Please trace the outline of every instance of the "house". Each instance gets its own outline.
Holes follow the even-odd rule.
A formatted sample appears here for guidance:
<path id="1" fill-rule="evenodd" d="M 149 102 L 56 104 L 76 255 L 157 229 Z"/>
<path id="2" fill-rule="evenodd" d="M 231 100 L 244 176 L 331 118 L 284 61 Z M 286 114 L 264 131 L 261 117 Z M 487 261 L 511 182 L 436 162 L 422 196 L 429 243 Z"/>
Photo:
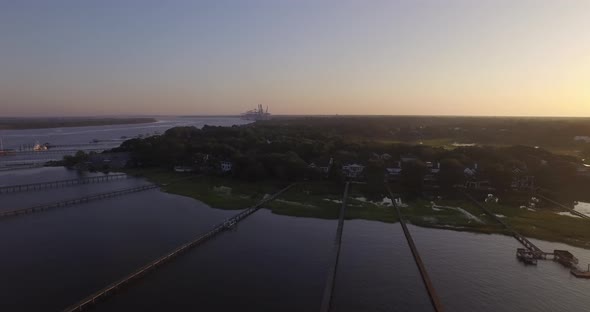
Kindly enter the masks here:
<path id="1" fill-rule="evenodd" d="M 471 181 L 467 181 L 465 184 L 465 188 L 470 189 L 482 190 L 486 190 L 490 191 L 495 190 L 491 185 L 489 181 L 485 180 L 475 180 Z"/>
<path id="2" fill-rule="evenodd" d="M 226 173 L 231 171 L 233 167 L 233 163 L 229 161 L 221 161 L 220 164 L 220 168 L 222 173 Z"/>
<path id="3" fill-rule="evenodd" d="M 385 169 L 385 180 L 389 182 L 398 181 L 401 177 L 402 168 L 398 167 L 391 167 Z"/>
<path id="4" fill-rule="evenodd" d="M 495 190 L 491 185 L 488 180 L 483 180 L 478 177 L 478 170 L 479 168 L 476 162 L 472 168 L 465 168 L 464 173 L 466 180 L 464 187 L 468 189 L 484 190 L 489 191 Z"/>
<path id="5" fill-rule="evenodd" d="M 535 177 L 534 176 L 526 175 L 526 169 L 522 169 L 517 167 L 512 170 L 512 175 L 511 188 L 517 190 L 529 189 L 533 189 L 534 187 L 534 181 Z"/>
<path id="6" fill-rule="evenodd" d="M 343 175 L 349 178 L 357 178 L 361 176 L 364 170 L 365 166 L 358 164 L 350 164 L 342 166 L 342 171 Z"/>
<path id="7" fill-rule="evenodd" d="M 440 163 L 438 162 L 434 163 L 429 161 L 430 162 L 426 162 L 427 170 L 427 172 L 423 180 L 425 186 L 433 187 L 434 188 L 438 188 L 438 174 L 440 171 Z"/>
<path id="8" fill-rule="evenodd" d="M 511 188 L 520 190 L 524 189 L 533 189 L 534 187 L 534 182 L 535 176 L 521 175 L 517 176 L 513 176 L 511 184 Z"/>
<path id="9" fill-rule="evenodd" d="M 328 162 L 322 164 L 319 161 L 317 165 L 315 162 L 313 162 L 307 166 L 309 167 L 309 168 L 317 170 L 326 174 L 328 174 L 333 164 L 333 158 L 330 158 Z"/>
<path id="10" fill-rule="evenodd" d="M 429 161 L 425 163 L 427 164 L 426 165 L 430 174 L 438 174 L 440 171 L 440 162 L 438 162 L 434 163 Z"/>
<path id="11" fill-rule="evenodd" d="M 478 169 L 478 165 L 479 164 L 475 163 L 473 168 L 465 168 L 464 173 L 465 177 L 468 179 L 472 179 L 476 177 Z"/>

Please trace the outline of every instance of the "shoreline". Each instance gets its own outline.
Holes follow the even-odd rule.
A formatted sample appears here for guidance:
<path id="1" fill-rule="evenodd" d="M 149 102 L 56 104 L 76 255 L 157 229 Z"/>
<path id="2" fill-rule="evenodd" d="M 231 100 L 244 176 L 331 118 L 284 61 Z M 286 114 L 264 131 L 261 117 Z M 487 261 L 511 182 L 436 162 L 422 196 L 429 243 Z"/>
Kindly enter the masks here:
<path id="1" fill-rule="evenodd" d="M 0 118 L 0 131 L 5 130 L 25 130 L 48 129 L 61 128 L 84 127 L 101 126 L 143 124 L 156 123 L 158 119 L 145 117 L 138 117 L 136 118 Z"/>
<path id="2" fill-rule="evenodd" d="M 221 177 L 212 177 L 190 174 L 179 174 L 158 169 L 138 170 L 123 170 L 130 175 L 145 178 L 154 183 L 162 185 L 162 191 L 172 194 L 194 198 L 206 204 L 212 208 L 228 210 L 243 209 L 256 203 L 259 199 L 272 192 L 280 184 L 267 182 L 254 184 Z M 495 205 L 491 208 L 497 213 L 506 215 L 506 219 L 518 232 L 527 237 L 550 242 L 561 243 L 590 250 L 590 231 L 584 230 L 590 225 L 587 220 L 558 215 L 555 211 L 541 211 L 537 212 L 523 211 L 518 208 Z M 401 210 L 407 222 L 418 227 L 448 230 L 481 234 L 496 234 L 510 236 L 502 227 L 490 218 L 483 215 L 482 211 L 466 202 L 448 201 L 443 203 L 452 206 L 459 206 L 467 212 L 482 218 L 482 223 L 474 222 L 462 212 L 446 209 L 439 211 L 430 209 L 427 201 L 419 200 L 410 203 Z M 336 192 L 326 192 L 329 188 L 339 192 L 339 185 L 327 183 L 312 183 L 301 184 L 283 195 L 280 200 L 274 201 L 263 207 L 275 214 L 287 216 L 326 219 L 337 219 L 339 207 L 338 200 L 341 195 Z M 357 199 L 360 193 L 356 190 L 351 192 L 345 220 L 362 220 L 392 223 L 399 222 L 392 206 L 384 205 L 369 201 Z"/>

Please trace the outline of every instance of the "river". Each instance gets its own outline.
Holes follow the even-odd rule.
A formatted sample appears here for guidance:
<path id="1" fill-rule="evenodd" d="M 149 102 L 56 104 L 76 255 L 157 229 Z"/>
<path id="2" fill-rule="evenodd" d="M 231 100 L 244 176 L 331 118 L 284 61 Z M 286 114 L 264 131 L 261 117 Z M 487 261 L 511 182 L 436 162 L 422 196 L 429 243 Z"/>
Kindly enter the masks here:
<path id="1" fill-rule="evenodd" d="M 180 126 L 194 126 L 200 128 L 205 125 L 220 126 L 226 126 L 246 124 L 252 122 L 240 118 L 226 117 L 158 117 L 156 122 L 152 123 L 82 127 L 75 127 L 40 129 L 16 130 L 0 130 L 0 139 L 2 139 L 4 148 L 19 150 L 24 146 L 31 147 L 37 143 L 42 144 L 48 143 L 57 146 L 48 152 L 40 152 L 6 156 L 0 156 L 0 167 L 36 162 L 44 162 L 50 160 L 59 160 L 77 150 L 100 150 L 113 148 L 119 146 L 124 140 L 140 136 L 145 137 L 163 133 L 170 128 Z"/>

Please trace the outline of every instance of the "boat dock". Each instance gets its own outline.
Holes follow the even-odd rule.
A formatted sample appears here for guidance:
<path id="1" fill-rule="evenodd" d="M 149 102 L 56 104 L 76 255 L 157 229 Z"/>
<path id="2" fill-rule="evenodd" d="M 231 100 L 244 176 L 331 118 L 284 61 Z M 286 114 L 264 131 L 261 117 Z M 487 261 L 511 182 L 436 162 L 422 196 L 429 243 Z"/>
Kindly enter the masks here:
<path id="1" fill-rule="evenodd" d="M 191 249 L 207 241 L 217 235 L 231 228 L 236 224 L 250 215 L 257 211 L 265 204 L 275 199 L 293 186 L 295 184 L 291 184 L 271 196 L 265 198 L 255 205 L 243 211 L 231 218 L 226 220 L 204 234 L 199 236 L 193 240 L 175 249 L 169 253 L 151 262 L 134 272 L 120 280 L 94 293 L 81 301 L 70 307 L 65 309 L 64 312 L 84 311 L 90 308 L 98 302 L 104 299 L 129 283 L 143 276 Z"/>
<path id="2" fill-rule="evenodd" d="M 20 192 L 33 191 L 45 189 L 56 188 L 80 185 L 85 184 L 105 182 L 110 181 L 127 178 L 127 174 L 108 174 L 108 175 L 88 177 L 79 179 L 73 179 L 53 181 L 44 182 L 29 184 L 16 185 L 12 185 L 0 187 L 0 194 L 7 193 L 15 193 Z"/>
<path id="3" fill-rule="evenodd" d="M 577 277 L 581 277 L 585 274 L 590 275 L 590 273 L 582 272 L 578 267 L 578 259 L 568 251 L 564 250 L 556 250 L 552 253 L 544 252 L 525 237 L 520 234 L 516 231 L 508 224 L 493 213 L 483 204 L 478 201 L 466 192 L 462 193 L 488 215 L 497 222 L 499 223 L 515 237 L 525 248 L 518 248 L 516 254 L 517 259 L 528 265 L 536 265 L 538 260 L 552 260 L 559 263 L 565 267 L 570 268 L 573 275 Z"/>

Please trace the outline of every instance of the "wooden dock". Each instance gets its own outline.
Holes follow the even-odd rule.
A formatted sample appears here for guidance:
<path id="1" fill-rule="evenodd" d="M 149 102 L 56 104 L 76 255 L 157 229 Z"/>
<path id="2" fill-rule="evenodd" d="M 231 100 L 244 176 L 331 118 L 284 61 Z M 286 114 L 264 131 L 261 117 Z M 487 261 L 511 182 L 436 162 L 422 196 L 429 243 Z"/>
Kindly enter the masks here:
<path id="1" fill-rule="evenodd" d="M 265 198 L 255 205 L 241 212 L 233 217 L 222 222 L 204 234 L 199 236 L 193 240 L 173 250 L 169 253 L 147 264 L 136 271 L 125 277 L 92 294 L 86 298 L 70 307 L 66 308 L 64 312 L 84 311 L 90 308 L 95 304 L 113 294 L 118 290 L 131 282 L 144 276 L 150 272 L 180 255 L 212 238 L 218 234 L 230 229 L 239 222 L 260 209 L 265 204 L 273 200 L 291 188 L 295 184 L 291 184 L 271 196 Z"/>
<path id="2" fill-rule="evenodd" d="M 95 152 L 103 152 L 106 148 L 93 148 L 91 149 L 83 149 L 79 150 L 75 149 L 50 150 L 36 151 L 16 151 L 4 156 L 0 156 L 0 161 L 4 158 L 8 158 L 22 156 L 30 156 L 53 155 L 59 154 L 66 155 L 75 155 L 78 151 L 82 151 L 86 153 Z"/>
<path id="3" fill-rule="evenodd" d="M 335 282 L 341 247 L 345 213 L 346 208 L 349 189 L 350 182 L 346 182 L 343 196 L 342 201 L 342 205 L 340 211 L 338 224 L 334 244 L 330 258 L 330 265 L 322 299 L 322 303 L 320 309 L 321 312 L 329 312 L 332 304 L 333 292 L 335 286 Z"/>
<path id="4" fill-rule="evenodd" d="M 137 187 L 118 190 L 110 192 L 95 194 L 90 195 L 78 198 L 39 205 L 31 207 L 7 211 L 0 211 L 0 217 L 7 217 L 30 214 L 43 211 L 54 208 L 70 206 L 104 199 L 116 197 L 124 195 L 158 188 L 159 186 L 151 184 Z"/>
<path id="5" fill-rule="evenodd" d="M 36 162 L 25 162 L 27 163 L 15 164 L 17 165 L 4 166 L 0 166 L 0 172 L 11 171 L 28 169 L 39 168 L 44 166 L 44 163 Z"/>
<path id="6" fill-rule="evenodd" d="M 29 184 L 16 185 L 12 185 L 0 187 L 0 194 L 33 191 L 45 189 L 56 188 L 80 185 L 84 184 L 97 183 L 111 181 L 120 179 L 124 179 L 128 177 L 126 174 L 108 174 L 108 175 L 88 177 L 79 179 L 73 179 L 53 181 L 44 182 Z"/>
<path id="7" fill-rule="evenodd" d="M 492 212 L 483 204 L 478 201 L 469 194 L 465 192 L 462 193 L 477 206 L 481 209 L 490 217 L 500 224 L 516 239 L 529 251 L 534 255 L 536 259 L 545 259 L 547 253 L 544 252 L 525 237 L 516 231 L 507 223 Z"/>
<path id="8" fill-rule="evenodd" d="M 422 278 L 424 284 L 427 290 L 431 303 L 433 307 L 436 312 L 440 312 L 444 311 L 442 304 L 438 295 L 430 278 L 423 262 L 420 256 L 416 246 L 412 238 L 403 216 L 399 207 L 395 202 L 395 198 L 392 193 L 390 188 L 386 184 L 386 188 L 390 196 L 396 212 L 400 221 L 401 226 L 411 251 L 414 259 L 417 265 Z"/>
<path id="9" fill-rule="evenodd" d="M 552 260 L 559 263 L 565 267 L 569 268 L 572 275 L 582 278 L 587 278 L 586 275 L 590 277 L 590 273 L 581 271 L 578 267 L 578 259 L 567 250 L 556 250 L 552 253 L 544 252 L 526 238 L 518 233 L 509 225 L 494 214 L 483 204 L 474 199 L 472 196 L 464 192 L 465 197 L 466 196 L 492 218 L 505 227 L 525 248 L 518 248 L 516 255 L 518 259 L 526 264 L 532 265 L 536 265 L 538 260 Z"/>

